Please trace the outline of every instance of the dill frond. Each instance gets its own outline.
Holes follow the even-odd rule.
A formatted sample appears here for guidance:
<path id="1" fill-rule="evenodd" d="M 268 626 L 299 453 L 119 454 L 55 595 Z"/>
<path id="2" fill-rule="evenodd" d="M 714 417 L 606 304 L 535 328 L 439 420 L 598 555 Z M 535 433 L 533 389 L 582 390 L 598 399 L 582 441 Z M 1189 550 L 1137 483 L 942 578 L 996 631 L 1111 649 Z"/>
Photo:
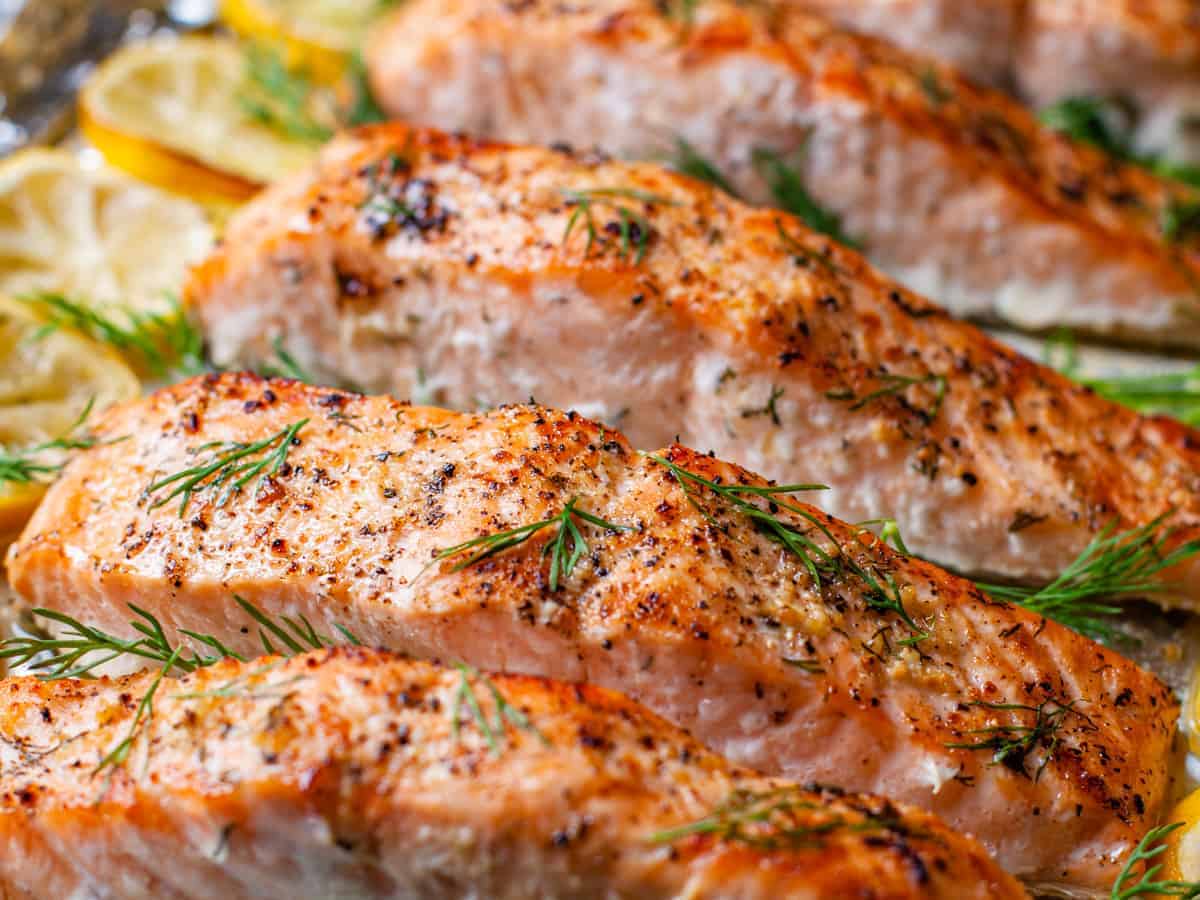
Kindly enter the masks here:
<path id="1" fill-rule="evenodd" d="M 819 204 L 806 188 L 801 173 L 796 165 L 791 164 L 775 151 L 759 147 L 752 152 L 752 165 L 766 184 L 777 207 L 799 218 L 810 228 L 846 246 L 856 249 L 862 249 L 861 242 L 847 234 L 842 227 L 840 216 Z"/>
<path id="2" fill-rule="evenodd" d="M 1200 898 L 1200 883 L 1158 879 L 1164 867 L 1161 858 L 1168 848 L 1163 842 L 1169 835 L 1186 824 L 1182 822 L 1175 822 L 1151 829 L 1141 840 L 1129 857 L 1112 886 L 1109 900 L 1133 900 L 1137 898 L 1168 897 Z"/>
<path id="3" fill-rule="evenodd" d="M 633 258 L 634 265 L 640 265 L 646 255 L 654 230 L 645 214 L 619 201 L 626 200 L 642 204 L 647 209 L 657 206 L 674 206 L 674 202 L 663 196 L 631 188 L 588 188 L 584 189 L 563 189 L 562 194 L 572 211 L 565 227 L 562 240 L 565 245 L 578 226 L 582 225 L 586 233 L 585 258 L 590 256 L 595 244 L 608 242 L 604 235 L 615 236 L 619 242 L 618 255 L 623 259 Z M 596 222 L 595 208 L 599 204 L 610 206 L 617 214 L 618 220 L 600 227 Z"/>
<path id="4" fill-rule="evenodd" d="M 94 399 L 88 402 L 74 423 L 58 438 L 29 447 L 10 450 L 0 447 L 0 485 L 26 485 L 53 481 L 61 472 L 66 463 L 65 460 L 52 461 L 45 455 L 60 452 L 88 449 L 96 445 L 96 439 L 82 430 L 94 407 Z"/>
<path id="5" fill-rule="evenodd" d="M 630 531 L 632 527 L 614 524 L 578 508 L 579 496 L 571 498 L 560 513 L 542 521 L 483 536 L 437 551 L 429 565 L 465 554 L 466 558 L 460 561 L 450 571 L 459 572 L 485 559 L 499 554 L 524 543 L 546 529 L 555 528 L 555 536 L 543 547 L 542 556 L 550 556 L 549 585 L 551 591 L 557 591 L 560 584 L 570 577 L 579 561 L 589 551 L 589 546 L 575 519 L 611 532 Z"/>
<path id="6" fill-rule="evenodd" d="M 1053 582 L 1041 588 L 980 583 L 979 587 L 995 599 L 1015 603 L 1102 642 L 1112 643 L 1120 637 L 1109 620 L 1123 611 L 1111 601 L 1121 598 L 1150 596 L 1170 589 L 1172 585 L 1161 578 L 1161 573 L 1200 553 L 1200 540 L 1192 540 L 1170 549 L 1177 529 L 1165 525 L 1169 512 L 1141 526 L 1118 532 L 1115 521 L 1103 528 Z"/>
<path id="7" fill-rule="evenodd" d="M 206 371 L 203 336 L 189 318 L 177 297 L 169 298 L 167 308 L 160 312 L 149 312 L 119 307 L 98 308 L 55 293 L 40 293 L 17 298 L 35 313 L 42 322 L 33 339 L 37 340 L 62 328 L 72 330 L 112 347 L 128 358 L 139 368 L 161 378 L 191 375 Z"/>
<path id="8" fill-rule="evenodd" d="M 1020 774 L 1028 776 L 1026 765 L 1027 757 L 1039 747 L 1045 751 L 1032 778 L 1037 782 L 1055 754 L 1060 742 L 1059 732 L 1068 717 L 1074 715 L 1086 720 L 1086 716 L 1075 709 L 1076 699 L 1065 703 L 1056 699 L 1048 699 L 1035 706 L 1016 703 L 996 703 L 977 701 L 969 705 L 999 712 L 1023 712 L 1033 715 L 1033 721 L 1028 724 L 1011 723 L 970 730 L 966 734 L 972 736 L 974 740 L 945 743 L 948 749 L 987 750 L 992 752 L 991 765 L 1002 765 Z"/>
<path id="9" fill-rule="evenodd" d="M 492 680 L 473 668 L 461 663 L 456 663 L 460 678 L 450 710 L 451 730 L 455 742 L 461 740 L 462 713 L 465 706 L 472 721 L 483 736 L 492 754 L 498 756 L 501 752 L 501 743 L 507 739 L 508 725 L 536 736 L 544 746 L 550 746 L 550 742 L 522 711 L 510 703 L 501 693 Z M 491 698 L 495 714 L 494 722 L 489 721 L 475 692 L 472 682 L 482 682 Z"/>
<path id="10" fill-rule="evenodd" d="M 202 445 L 191 452 L 204 457 L 197 465 L 153 481 L 144 492 L 150 500 L 149 509 L 156 509 L 180 497 L 179 517 L 184 515 L 195 494 L 205 491 L 217 492 L 216 507 L 224 506 L 232 496 L 254 482 L 256 492 L 263 480 L 280 473 L 293 446 L 299 443 L 298 434 L 310 420 L 305 418 L 290 425 L 269 437 L 253 443 L 229 442 L 214 442 Z"/>

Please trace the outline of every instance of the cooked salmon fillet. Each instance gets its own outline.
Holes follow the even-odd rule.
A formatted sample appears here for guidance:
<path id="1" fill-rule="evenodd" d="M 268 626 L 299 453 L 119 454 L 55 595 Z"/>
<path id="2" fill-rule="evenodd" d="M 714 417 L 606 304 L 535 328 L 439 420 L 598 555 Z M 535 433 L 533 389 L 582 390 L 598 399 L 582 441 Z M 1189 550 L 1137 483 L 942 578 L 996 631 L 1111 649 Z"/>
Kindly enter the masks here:
<path id="1" fill-rule="evenodd" d="M 251 376 L 224 375 L 193 380 L 105 414 L 98 424 L 100 444 L 71 462 L 6 560 L 13 586 L 25 599 L 117 633 L 127 633 L 131 602 L 158 618 L 171 635 L 180 628 L 216 636 L 236 652 L 260 650 L 259 636 L 233 598 L 239 596 L 271 616 L 304 617 L 323 634 L 345 626 L 362 641 L 417 657 L 594 684 L 622 691 L 737 763 L 802 781 L 840 784 L 923 806 L 983 841 L 1007 870 L 1036 884 L 1104 889 L 1162 806 L 1177 705 L 1161 682 L 1115 653 L 1022 609 L 990 601 L 968 582 L 886 548 L 875 536 L 784 496 L 723 495 L 703 483 L 763 490 L 766 483 L 744 470 L 676 445 L 649 457 L 636 453 L 621 435 L 576 415 L 523 406 L 470 416 Z M 239 465 L 273 460 L 264 480 L 228 493 L 247 470 L 223 479 L 212 453 L 240 451 Z M 171 476 L 197 466 L 210 473 L 185 496 Z"/>
<path id="2" fill-rule="evenodd" d="M 0 728 L 0 892 L 3 896 L 319 900 L 331 898 L 698 898 L 1019 898 L 1027 895 L 974 841 L 950 831 L 932 816 L 876 798 L 798 786 L 736 769 L 657 717 L 610 691 L 516 676 L 487 676 L 408 661 L 377 651 L 344 649 L 312 652 L 303 657 L 226 663 L 157 685 L 152 716 L 135 723 L 137 701 L 151 689 L 153 673 L 93 682 L 44 682 L 24 677 L 0 683 L 6 710 Z M 132 732 L 135 741 L 125 762 L 96 772 L 101 761 Z M 748 818 L 762 812 L 769 818 L 761 827 Z"/>
<path id="3" fill-rule="evenodd" d="M 535 398 L 559 408 L 572 408 L 622 428 L 639 448 L 662 446 L 676 438 L 783 481 L 827 483 L 821 506 L 849 522 L 895 516 L 913 550 L 960 572 L 1048 583 L 1108 524 L 1131 527 L 1173 511 L 1182 538 L 1200 523 L 1200 434 L 1168 420 L 1141 418 L 998 344 L 878 275 L 860 259 L 777 212 L 753 210 L 708 187 L 649 165 L 622 164 L 538 149 L 486 144 L 392 126 L 358 133 L 333 145 L 314 172 L 273 189 L 232 220 L 224 248 L 195 273 L 187 291 L 218 365 L 255 364 L 271 357 L 278 340 L 311 372 L 368 389 L 465 409 Z M 1200 569 L 1177 573 L 1179 603 L 1200 600 Z"/>
<path id="4" fill-rule="evenodd" d="M 845 30 L 779 1 L 740 5 L 733 0 L 705 0 L 686 18 L 676 5 L 647 0 L 599 0 L 579 5 L 550 0 L 418 0 L 404 5 L 376 32 L 368 53 L 372 83 L 389 113 L 417 123 L 508 140 L 597 146 L 623 157 L 662 159 L 681 137 L 748 201 L 776 204 L 800 184 L 881 269 L 957 314 L 1034 330 L 1063 326 L 1112 338 L 1193 349 L 1200 345 L 1200 228 L 1182 212 L 1192 193 L 1041 126 L 1031 113 L 1001 92 L 977 87 L 948 68 Z"/>
<path id="5" fill-rule="evenodd" d="M 969 3 L 950 0 L 786 0 L 797 7 L 826 16 L 845 26 L 883 38 L 916 52 L 938 57 L 978 81 L 1007 89 L 1037 108 L 1075 97 L 1118 98 L 1133 105 L 1135 142 L 1142 150 L 1194 162 L 1200 159 L 1200 131 L 1195 123 L 1200 110 L 1200 5 L 1193 0 L 975 0 Z"/>
<path id="6" fill-rule="evenodd" d="M 1136 117 L 1134 139 L 1140 150 L 1164 153 L 1178 160 L 1200 163 L 1200 4 L 1193 0 L 1031 0 L 1026 10 L 1012 69 L 1021 95 L 1036 106 L 1044 106 L 1068 97 L 1085 96 L 1123 99 L 1132 103 Z"/>

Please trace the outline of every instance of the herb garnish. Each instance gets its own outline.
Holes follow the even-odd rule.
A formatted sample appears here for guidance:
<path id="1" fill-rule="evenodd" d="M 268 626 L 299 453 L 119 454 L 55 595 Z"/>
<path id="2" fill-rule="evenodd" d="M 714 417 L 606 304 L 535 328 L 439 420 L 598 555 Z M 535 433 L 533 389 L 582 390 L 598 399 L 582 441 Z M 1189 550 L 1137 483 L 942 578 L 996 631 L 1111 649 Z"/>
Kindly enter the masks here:
<path id="1" fill-rule="evenodd" d="M 1175 822 L 1151 829 L 1142 839 L 1127 860 L 1111 889 L 1110 900 L 1130 900 L 1134 898 L 1164 896 L 1191 898 L 1200 897 L 1200 882 L 1187 882 L 1171 880 L 1157 880 L 1164 866 L 1159 858 L 1168 848 L 1161 842 L 1177 829 L 1185 826 L 1185 822 Z M 1140 863 L 1141 871 L 1137 881 L 1130 883 L 1135 874 L 1135 869 Z"/>
<path id="2" fill-rule="evenodd" d="M 189 452 L 195 454 L 205 454 L 204 459 L 196 465 L 154 481 L 145 489 L 145 496 L 150 499 L 149 509 L 156 509 L 181 496 L 178 516 L 183 517 L 194 495 L 205 490 L 217 490 L 216 507 L 223 507 L 233 495 L 254 481 L 256 493 L 263 480 L 280 473 L 293 446 L 299 443 L 298 434 L 310 419 L 305 418 L 286 427 L 270 437 L 252 443 L 217 441 L 204 444 Z M 172 489 L 158 497 L 153 494 L 173 485 Z"/>
<path id="3" fill-rule="evenodd" d="M 776 404 L 779 398 L 784 395 L 785 389 L 772 385 L 770 396 L 765 406 L 760 408 L 745 409 L 741 411 L 742 418 L 752 418 L 762 416 L 769 416 L 773 424 L 777 426 L 781 425 L 781 421 Z"/>
<path id="4" fill-rule="evenodd" d="M 298 67 L 289 67 L 281 54 L 273 48 L 261 45 L 251 45 L 246 52 L 244 83 L 238 99 L 247 118 L 295 140 L 312 143 L 321 143 L 329 139 L 338 127 L 362 125 L 382 121 L 386 118 L 370 91 L 365 64 L 360 54 L 352 56 L 342 82 L 347 102 L 340 103 L 335 90 L 318 82 L 309 71 Z"/>
<path id="5" fill-rule="evenodd" d="M 198 649 L 172 644 L 158 619 L 151 613 L 133 604 L 128 604 L 135 617 L 129 626 L 141 636 L 127 639 L 119 638 L 62 613 L 45 609 L 33 609 L 33 613 L 65 627 L 66 633 L 61 637 L 45 635 L 16 636 L 0 641 L 0 659 L 25 667 L 45 681 L 75 678 L 89 678 L 97 667 L 122 657 L 132 657 L 161 663 L 160 668 L 139 703 L 127 735 L 100 760 L 93 774 L 116 769 L 124 764 L 139 734 L 153 715 L 153 700 L 164 678 L 174 670 L 187 674 L 229 658 L 244 662 L 244 658 L 226 647 L 217 637 L 180 629 L 180 633 L 205 648 L 215 651 L 215 655 L 203 654 Z M 249 602 L 235 595 L 235 602 L 260 625 L 260 635 L 269 652 L 274 653 L 262 629 L 268 630 L 284 641 L 286 655 L 333 645 L 332 641 L 318 634 L 304 616 L 298 621 L 282 615 L 276 622 Z M 338 628 L 348 642 L 357 645 L 359 641 L 340 624 Z"/>
<path id="6" fill-rule="evenodd" d="M 1116 158 L 1148 169 L 1159 176 L 1200 187 L 1200 168 L 1174 163 L 1158 156 L 1137 151 L 1127 127 L 1128 113 L 1119 102 L 1109 99 L 1082 96 L 1065 99 L 1043 110 L 1040 114 L 1041 121 L 1052 129 L 1059 131 L 1078 141 L 1092 145 Z"/>
<path id="7" fill-rule="evenodd" d="M 245 82 L 238 99 L 246 116 L 252 120 L 295 140 L 317 143 L 321 143 L 333 136 L 333 127 L 317 113 L 318 88 L 309 73 L 300 69 L 290 69 L 279 52 L 266 46 L 252 45 L 247 48 L 245 64 Z"/>
<path id="8" fill-rule="evenodd" d="M 694 822 L 651 835 L 649 841 L 659 844 L 674 844 L 685 838 L 698 835 L 712 836 L 724 842 L 735 842 L 766 850 L 818 848 L 823 845 L 823 837 L 838 831 L 860 832 L 886 830 L 891 822 L 868 815 L 863 821 L 855 822 L 835 814 L 814 822 L 803 822 L 798 814 L 828 812 L 824 806 L 809 799 L 800 787 L 787 787 L 765 792 L 758 792 L 742 789 L 735 790 L 726 801 L 709 815 Z"/>
<path id="9" fill-rule="evenodd" d="M 1172 586 L 1159 578 L 1161 573 L 1200 553 L 1200 540 L 1192 540 L 1168 550 L 1178 529 L 1164 525 L 1171 513 L 1166 513 L 1141 526 L 1118 532 L 1114 521 L 1103 528 L 1053 582 L 1041 588 L 987 584 L 978 586 L 996 599 L 1018 603 L 1027 609 L 1055 620 L 1089 637 L 1111 644 L 1119 635 L 1105 619 L 1121 613 L 1121 608 L 1104 600 L 1161 593 Z"/>
<path id="10" fill-rule="evenodd" d="M 715 517 L 696 499 L 695 488 L 707 489 L 749 520 L 757 530 L 799 558 L 819 590 L 825 579 L 835 579 L 850 573 L 865 586 L 864 601 L 874 611 L 894 613 L 910 631 L 910 636 L 898 642 L 908 647 L 930 637 L 930 633 L 917 625 L 908 612 L 904 602 L 905 590 L 896 584 L 893 578 L 861 564 L 841 545 L 825 523 L 812 511 L 785 501 L 782 497 L 799 492 L 827 489 L 827 486 L 805 484 L 758 486 L 721 483 L 707 479 L 657 455 L 644 454 L 650 460 L 668 469 L 682 489 L 689 502 L 712 524 L 720 526 Z M 808 534 L 778 517 L 778 510 L 786 510 L 802 518 L 830 543 L 830 549 L 821 546 Z M 759 497 L 768 500 L 769 508 L 765 510 L 745 497 Z"/>
<path id="11" fill-rule="evenodd" d="M 257 367 L 257 374 L 269 378 L 288 378 L 309 384 L 316 384 L 315 378 L 285 349 L 281 337 L 277 336 L 272 343 L 274 357 Z"/>
<path id="12" fill-rule="evenodd" d="M 639 265 L 645 257 L 653 231 L 651 224 L 643 214 L 618 201 L 622 199 L 635 201 L 650 207 L 657 205 L 674 206 L 674 201 L 660 195 L 631 188 L 588 188 L 584 189 L 563 189 L 562 194 L 573 209 L 565 227 L 562 241 L 566 243 L 578 224 L 582 223 L 586 232 L 585 258 L 590 256 L 593 246 L 603 239 L 594 217 L 594 205 L 601 202 L 610 205 L 617 212 L 618 220 L 603 227 L 604 232 L 618 236 L 620 241 L 619 258 L 628 259 L 632 254 L 635 265 Z"/>
<path id="13" fill-rule="evenodd" d="M 801 174 L 796 165 L 790 164 L 778 153 L 766 148 L 756 148 L 752 153 L 752 165 L 766 184 L 777 207 L 800 218 L 809 227 L 851 248 L 861 249 L 861 243 L 847 234 L 842 227 L 840 216 L 820 205 L 807 190 Z"/>
<path id="14" fill-rule="evenodd" d="M 714 185 L 734 197 L 739 197 L 738 191 L 714 163 L 703 156 L 694 145 L 678 135 L 675 140 L 675 152 L 670 161 L 671 167 L 682 174 Z"/>
<path id="15" fill-rule="evenodd" d="M 876 376 L 883 386 L 862 396 L 856 396 L 849 388 L 827 392 L 826 397 L 834 400 L 851 402 L 850 411 L 859 411 L 877 400 L 898 395 L 915 385 L 934 384 L 934 399 L 927 408 L 914 410 L 927 422 L 932 422 L 939 413 L 948 389 L 948 379 L 943 375 L 931 373 L 920 377 L 884 373 Z"/>
<path id="16" fill-rule="evenodd" d="M 1075 709 L 1076 699 L 1066 703 L 1052 698 L 1035 705 L 974 701 L 971 706 L 995 711 L 1032 713 L 1032 724 L 1005 724 L 970 730 L 965 734 L 976 736 L 977 740 L 945 743 L 948 749 L 992 750 L 991 765 L 1002 765 L 1019 774 L 1029 777 L 1025 766 L 1027 756 L 1039 746 L 1045 749 L 1045 753 L 1033 776 L 1035 782 L 1039 780 L 1045 769 L 1054 756 L 1060 741 L 1059 732 L 1068 716 L 1075 715 L 1086 721 L 1087 716 Z"/>
<path id="17" fill-rule="evenodd" d="M 562 511 L 553 517 L 527 525 L 476 538 L 436 552 L 430 564 L 466 554 L 467 558 L 457 563 L 451 571 L 459 572 L 484 559 L 497 555 L 526 542 L 545 529 L 556 527 L 555 537 L 542 548 L 542 555 L 551 557 L 549 573 L 549 586 L 551 591 L 557 591 L 560 583 L 571 575 L 580 559 L 589 551 L 589 545 L 576 522 L 577 518 L 589 524 L 613 532 L 635 530 L 631 527 L 617 525 L 578 508 L 579 496 L 570 499 Z"/>
<path id="18" fill-rule="evenodd" d="M 1172 244 L 1182 243 L 1200 234 L 1200 201 L 1182 201 L 1172 197 L 1163 210 L 1161 226 L 1165 239 Z"/>
<path id="19" fill-rule="evenodd" d="M 532 723 L 524 713 L 506 700 L 492 681 L 473 668 L 458 662 L 456 666 L 460 674 L 460 681 L 455 693 L 450 712 L 452 734 L 455 741 L 460 741 L 462 710 L 466 706 L 472 720 L 483 736 L 492 754 L 498 756 L 501 752 L 500 744 L 507 738 L 507 723 L 534 735 L 546 746 L 550 745 L 549 740 Z M 482 682 L 490 694 L 495 711 L 495 721 L 490 723 L 472 686 L 472 680 Z"/>
<path id="20" fill-rule="evenodd" d="M 18 298 L 43 321 L 32 338 L 36 341 L 62 328 L 73 330 L 112 347 L 131 359 L 139 367 L 161 378 L 196 374 L 205 370 L 203 335 L 187 316 L 178 299 L 170 296 L 167 308 L 161 312 L 149 312 L 117 307 L 102 310 L 55 293 L 39 293 Z"/>
<path id="21" fill-rule="evenodd" d="M 187 674 L 229 658 L 244 662 L 245 658 L 233 651 L 215 636 L 182 629 L 180 633 L 208 652 L 173 644 L 156 617 L 145 609 L 130 603 L 129 608 L 134 615 L 129 624 L 138 637 L 120 638 L 60 612 L 40 608 L 31 610 L 33 614 L 63 627 L 63 633 L 55 636 L 41 634 L 13 636 L 0 642 L 0 658 L 15 667 L 25 668 L 44 680 L 89 678 L 97 668 L 119 658 L 143 659 Z M 235 602 L 258 626 L 266 652 L 288 655 L 333 646 L 332 639 L 319 634 L 303 615 L 298 621 L 287 616 L 272 619 L 244 598 L 234 595 Z M 358 646 L 359 641 L 340 624 L 338 629 L 347 643 Z M 282 652 L 270 645 L 267 632 L 274 634 L 283 646 Z"/>
<path id="22" fill-rule="evenodd" d="M 144 723 L 153 717 L 153 699 L 163 679 L 176 662 L 182 649 L 177 649 L 154 677 L 149 688 L 140 701 L 136 709 L 134 718 L 127 734 L 111 751 L 102 758 L 93 771 L 93 776 L 108 768 L 118 768 L 124 764 Z"/>
<path id="23" fill-rule="evenodd" d="M 61 451 L 89 449 L 97 443 L 96 439 L 82 430 L 94 407 L 94 399 L 88 402 L 73 424 L 58 438 L 29 447 L 11 450 L 0 447 L 0 485 L 25 485 L 50 482 L 59 475 L 65 465 L 65 460 L 53 462 L 46 458 L 46 454 Z"/>

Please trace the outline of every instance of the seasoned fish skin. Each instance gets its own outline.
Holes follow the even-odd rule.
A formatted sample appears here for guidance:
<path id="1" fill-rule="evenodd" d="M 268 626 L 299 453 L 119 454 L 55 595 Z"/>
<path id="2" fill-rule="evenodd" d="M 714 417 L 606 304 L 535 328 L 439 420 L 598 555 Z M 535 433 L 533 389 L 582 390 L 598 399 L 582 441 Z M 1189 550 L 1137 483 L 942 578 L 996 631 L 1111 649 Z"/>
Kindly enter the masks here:
<path id="1" fill-rule="evenodd" d="M 504 140 L 598 146 L 622 158 L 661 159 L 681 136 L 719 168 L 741 195 L 758 204 L 772 201 L 754 155 L 765 148 L 790 163 L 815 201 L 841 218 L 842 228 L 882 270 L 956 314 L 1037 331 L 1063 327 L 1125 341 L 1193 349 L 1200 346 L 1200 230 L 1171 228 L 1171 209 L 1192 198 L 1189 191 L 1042 127 L 1030 112 L 1001 92 L 978 87 L 949 68 L 871 38 L 841 30 L 786 3 L 747 4 L 718 0 L 697 5 L 691 24 L 665 14 L 655 0 L 609 0 L 569 5 L 547 0 L 517 4 L 494 0 L 429 0 L 405 5 L 377 31 L 367 53 L 373 85 L 388 113 L 407 121 Z"/>
<path id="2" fill-rule="evenodd" d="M 820 505 L 848 522 L 895 516 L 913 551 L 955 570 L 995 579 L 1048 583 L 1108 524 L 1129 528 L 1172 512 L 1182 541 L 1200 525 L 1200 434 L 1168 419 L 1140 417 L 954 320 L 785 215 L 746 207 L 709 187 L 650 166 L 484 142 L 395 125 L 362 131 L 334 143 L 314 171 L 270 190 L 231 221 L 224 247 L 195 272 L 186 292 L 218 365 L 256 365 L 272 357 L 276 338 L 310 371 L 367 389 L 468 409 L 532 398 L 618 425 L 640 449 L 662 446 L 676 438 L 778 480 L 828 484 Z M 420 209 L 413 220 L 380 224 L 375 207 L 390 189 Z M 1200 593 L 1200 567 L 1170 574 L 1179 589 L 1157 599 L 1190 607 Z M 587 226 L 566 191 L 617 191 L 592 205 L 596 238 L 589 252 Z M 646 252 L 623 249 L 619 208 L 643 220 Z M 412 160 L 388 178 L 378 173 L 399 159 Z M 629 191 L 661 200 L 649 205 L 627 196 Z"/>
<path id="3" fill-rule="evenodd" d="M 342 648 L 285 660 L 227 661 L 189 676 L 164 680 L 125 764 L 97 774 L 98 762 L 133 729 L 136 702 L 150 688 L 152 673 L 87 683 L 11 679 L 0 684 L 6 707 L 0 730 L 0 896 L 297 900 L 338 897 L 375 898 L 704 898 L 1019 898 L 1027 895 L 974 841 L 950 831 L 930 815 L 873 798 L 800 788 L 732 767 L 671 726 L 615 693 L 517 676 L 471 676 L 371 650 Z M 651 836 L 708 817 L 739 792 L 777 797 L 796 809 L 779 817 L 776 850 L 705 834 L 664 843 Z M 496 751 L 457 696 L 465 682 L 491 723 L 500 713 L 491 689 L 527 717 L 528 727 L 491 725 Z M 828 829 L 792 846 L 781 829 Z"/>
<path id="4" fill-rule="evenodd" d="M 97 425 L 102 443 L 73 460 L 7 558 L 13 586 L 26 599 L 120 634 L 128 630 L 128 602 L 148 610 L 168 628 L 214 634 L 237 651 L 253 652 L 260 641 L 231 596 L 241 596 L 271 615 L 304 616 L 326 635 L 342 624 L 363 641 L 418 657 L 595 684 L 624 692 L 734 761 L 799 780 L 841 784 L 919 804 L 981 840 L 1007 870 L 1033 882 L 1104 891 L 1165 800 L 1177 704 L 1162 683 L 1117 654 L 1022 609 L 991 603 L 967 582 L 890 550 L 871 535 L 804 506 L 777 514 L 857 568 L 837 567 L 815 583 L 803 560 L 763 534 L 747 516 L 694 484 L 685 492 L 665 464 L 635 453 L 621 435 L 581 418 L 530 406 L 468 416 L 249 376 L 197 378 L 106 414 Z M 182 512 L 177 501 L 154 508 L 148 484 L 197 462 L 197 448 L 218 440 L 251 445 L 307 418 L 278 475 L 217 505 L 221 495 L 201 491 Z M 507 551 L 463 567 L 464 557 L 436 561 L 439 549 L 553 518 L 572 500 L 606 527 L 578 520 L 587 548 L 553 590 L 547 551 L 557 532 L 549 527 Z M 660 457 L 711 481 L 763 485 L 749 472 L 674 445 Z M 996 763 L 994 737 L 1034 736 Z"/>

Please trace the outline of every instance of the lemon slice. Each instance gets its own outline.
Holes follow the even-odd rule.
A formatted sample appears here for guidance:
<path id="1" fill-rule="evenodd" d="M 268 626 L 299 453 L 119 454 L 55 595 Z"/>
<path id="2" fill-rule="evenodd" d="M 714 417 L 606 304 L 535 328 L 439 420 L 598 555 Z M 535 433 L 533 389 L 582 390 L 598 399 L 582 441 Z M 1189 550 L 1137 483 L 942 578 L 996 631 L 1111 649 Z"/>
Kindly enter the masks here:
<path id="1" fill-rule="evenodd" d="M 188 266 L 210 251 L 213 240 L 212 228 L 200 208 L 103 167 L 89 167 L 65 151 L 27 150 L 0 162 L 0 295 L 14 297 L 41 292 L 57 293 L 97 306 L 116 304 L 136 310 L 162 306 L 164 292 L 180 290 Z"/>
<path id="2" fill-rule="evenodd" d="M 1200 791 L 1195 791 L 1182 800 L 1172 811 L 1165 822 L 1183 824 L 1167 835 L 1163 842 L 1167 849 L 1162 855 L 1163 869 L 1161 879 L 1191 882 L 1200 882 L 1200 815 Z"/>
<path id="3" fill-rule="evenodd" d="M 251 40 L 282 48 L 289 66 L 301 68 L 323 83 L 333 83 L 343 74 L 350 58 L 362 45 L 367 28 L 390 4 L 385 0 L 222 0 L 221 19 L 235 32 Z"/>
<path id="4" fill-rule="evenodd" d="M 41 322 L 22 304 L 0 297 L 0 551 L 13 540 L 36 505 L 66 453 L 60 448 L 35 449 L 68 436 L 77 436 L 82 417 L 138 395 L 141 387 L 136 376 L 113 350 L 64 329 L 41 335 Z"/>
<path id="5" fill-rule="evenodd" d="M 159 38 L 127 46 L 104 61 L 86 83 L 79 100 L 81 130 L 112 164 L 160 187 L 206 202 L 242 201 L 273 180 L 307 166 L 314 157 L 319 143 L 292 138 L 255 120 L 248 112 L 246 102 L 247 52 L 231 40 L 208 37 Z"/>

